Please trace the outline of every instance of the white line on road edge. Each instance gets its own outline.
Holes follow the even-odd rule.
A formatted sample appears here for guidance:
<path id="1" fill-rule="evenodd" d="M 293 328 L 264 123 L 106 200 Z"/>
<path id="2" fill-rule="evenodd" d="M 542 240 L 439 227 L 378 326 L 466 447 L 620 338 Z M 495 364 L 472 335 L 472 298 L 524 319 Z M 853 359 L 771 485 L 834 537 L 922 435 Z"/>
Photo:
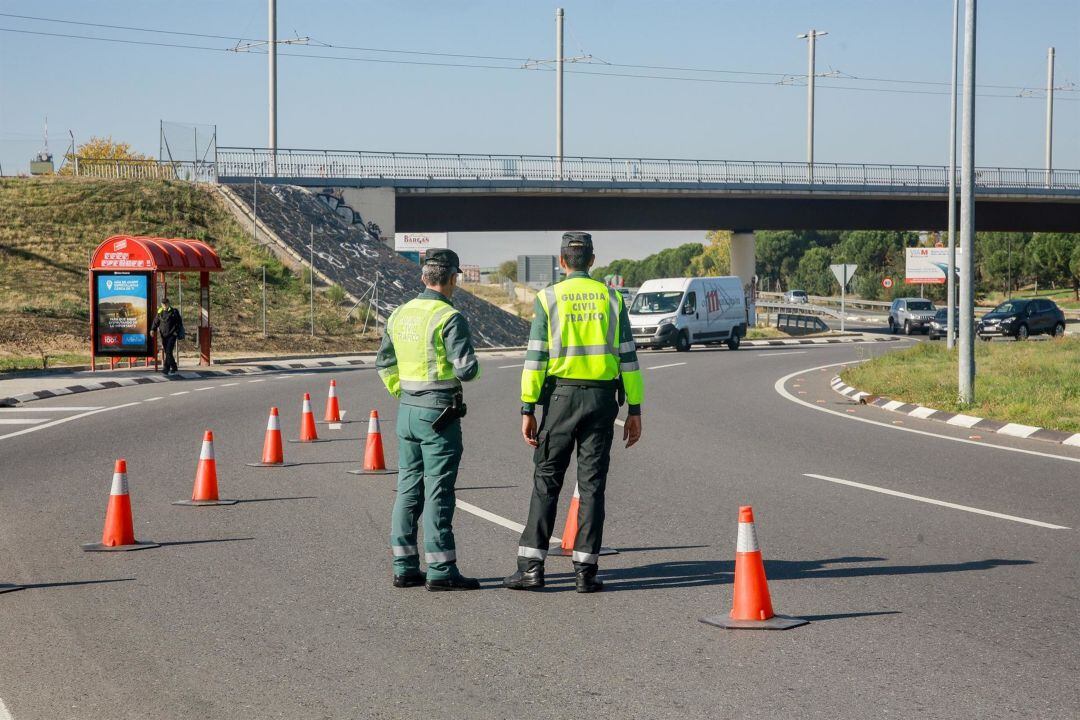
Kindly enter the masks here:
<path id="1" fill-rule="evenodd" d="M 517 364 L 508 365 L 502 366 L 498 366 L 497 369 L 506 369 L 519 367 L 523 367 L 525 363 L 519 363 Z"/>
<path id="2" fill-rule="evenodd" d="M 789 351 L 785 352 L 778 352 L 766 353 L 754 354 L 753 357 L 760 357 L 781 356 L 801 354 L 806 354 L 806 351 Z"/>
<path id="3" fill-rule="evenodd" d="M 180 391 L 178 392 L 170 393 L 171 396 L 177 396 L 185 394 L 189 394 L 190 391 Z"/>
<path id="4" fill-rule="evenodd" d="M 784 386 L 792 378 L 821 369 L 865 362 L 862 360 L 828 364 L 804 369 L 787 375 L 777 380 L 773 389 L 784 398 L 817 411 L 828 413 L 845 419 L 874 425 L 893 430 L 911 433 L 979 447 L 1023 454 L 1080 464 L 1080 458 L 1059 455 L 1032 450 L 949 436 L 912 428 L 894 425 L 837 411 L 807 402 L 789 393 Z"/>
<path id="5" fill-rule="evenodd" d="M 163 399 L 163 396 L 156 396 L 154 397 L 147 398 L 143 401 L 146 402 L 150 402 L 157 401 Z"/>
<path id="6" fill-rule="evenodd" d="M 519 533 L 524 532 L 525 526 L 495 514 L 459 499 L 456 499 L 456 506 L 462 510 L 469 513 Z M 561 538 L 552 536 L 551 543 L 561 543 Z"/>
<path id="7" fill-rule="evenodd" d="M 238 385 L 238 383 L 234 382 L 232 383 L 230 383 L 222 384 L 221 387 L 230 387 Z"/>
<path id="8" fill-rule="evenodd" d="M 195 392 L 203 391 L 213 389 L 217 387 L 218 386 L 207 386 L 205 387 L 195 388 Z"/>
<path id="9" fill-rule="evenodd" d="M 806 477 L 814 478 L 903 498 L 940 506 L 1036 526 L 1051 529 L 1071 529 L 1068 527 L 1024 518 L 934 499 L 871 485 L 850 481 L 817 474 L 805 473 Z"/>
<path id="10" fill-rule="evenodd" d="M 645 369 L 660 369 L 673 367 L 677 366 L 686 365 L 686 362 L 680 362 L 676 363 L 672 363 L 663 365 L 648 367 Z"/>
<path id="11" fill-rule="evenodd" d="M 13 425 L 34 425 L 46 422 L 48 418 L 0 418 L 0 424 Z"/>
<path id="12" fill-rule="evenodd" d="M 17 431 L 0 436 L 0 440 L 2 440 L 45 429 L 64 423 L 100 413 L 138 405 L 141 401 L 137 401 L 114 406 L 101 408 L 94 410 L 62 418 L 46 423 Z M 3 720 L 2 714 L 0 720 Z"/>
<path id="13" fill-rule="evenodd" d="M 54 406 L 50 407 L 10 407 L 0 408 L 0 414 L 7 413 L 40 412 L 76 412 L 94 410 L 100 409 L 103 406 Z"/>
<path id="14" fill-rule="evenodd" d="M 264 378 L 260 378 L 262 379 L 258 379 L 248 380 L 248 383 L 256 383 L 263 382 L 267 379 Z"/>

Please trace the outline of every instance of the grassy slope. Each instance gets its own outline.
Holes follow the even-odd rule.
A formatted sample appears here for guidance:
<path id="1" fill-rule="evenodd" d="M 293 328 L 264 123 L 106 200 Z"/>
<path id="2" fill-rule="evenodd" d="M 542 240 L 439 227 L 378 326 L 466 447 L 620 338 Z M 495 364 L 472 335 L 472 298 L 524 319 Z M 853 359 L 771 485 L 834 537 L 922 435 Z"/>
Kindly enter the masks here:
<path id="1" fill-rule="evenodd" d="M 257 246 L 220 203 L 211 189 L 180 182 L 41 178 L 0 179 L 0 358 L 40 354 L 88 353 L 87 263 L 90 252 L 109 235 L 124 234 L 193 238 L 207 241 L 220 254 L 226 271 L 212 276 L 211 321 L 215 328 L 214 349 L 224 351 L 349 351 L 371 346 L 373 341 L 359 338 L 358 329 L 342 319 L 346 310 L 329 301 L 323 293 L 316 293 L 316 339 L 308 336 L 308 291 L 304 279 L 287 270 L 273 255 Z M 197 274 L 184 275 L 184 316 L 189 329 L 196 325 Z M 261 267 L 267 267 L 267 286 L 269 339 L 261 338 Z M 169 290 L 175 304 L 178 274 L 169 276 Z"/>
<path id="2" fill-rule="evenodd" d="M 924 342 L 908 349 L 887 354 L 843 371 L 841 375 L 845 382 L 866 392 L 949 411 L 960 411 L 997 420 L 1050 428 L 1070 432 L 1080 432 L 1080 339 L 1067 338 L 1046 342 L 1012 342 L 976 343 L 976 404 L 962 407 L 956 400 L 958 368 L 955 354 L 947 351 L 943 343 Z"/>

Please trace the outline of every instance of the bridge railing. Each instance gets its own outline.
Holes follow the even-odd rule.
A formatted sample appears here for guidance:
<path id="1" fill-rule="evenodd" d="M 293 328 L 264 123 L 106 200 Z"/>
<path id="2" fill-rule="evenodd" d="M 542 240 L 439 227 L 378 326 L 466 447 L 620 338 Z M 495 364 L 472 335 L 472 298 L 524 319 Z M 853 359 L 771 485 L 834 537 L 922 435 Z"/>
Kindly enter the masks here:
<path id="1" fill-rule="evenodd" d="M 273 155 L 269 149 L 218 147 L 217 174 L 221 177 L 302 177 L 308 178 L 393 180 L 576 184 L 593 183 L 708 185 L 775 185 L 946 188 L 949 168 L 941 166 L 838 163 L 773 162 L 632 158 L 565 157 L 561 160 L 552 156 L 415 153 L 280 149 Z M 989 167 L 976 169 L 976 185 L 984 188 L 1030 190 L 1080 190 L 1080 170 L 1053 170 Z"/>

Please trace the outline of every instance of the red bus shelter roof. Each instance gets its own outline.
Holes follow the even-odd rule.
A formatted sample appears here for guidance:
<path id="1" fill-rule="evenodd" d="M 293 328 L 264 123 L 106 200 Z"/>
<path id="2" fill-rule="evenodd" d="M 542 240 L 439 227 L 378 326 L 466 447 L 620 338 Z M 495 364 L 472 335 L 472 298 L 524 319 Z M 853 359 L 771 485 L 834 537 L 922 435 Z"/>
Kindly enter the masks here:
<path id="1" fill-rule="evenodd" d="M 107 239 L 93 253 L 90 270 L 154 270 L 164 272 L 214 272 L 223 270 L 220 259 L 213 249 L 202 241 L 191 239 L 170 239 L 140 236 L 115 235 Z"/>

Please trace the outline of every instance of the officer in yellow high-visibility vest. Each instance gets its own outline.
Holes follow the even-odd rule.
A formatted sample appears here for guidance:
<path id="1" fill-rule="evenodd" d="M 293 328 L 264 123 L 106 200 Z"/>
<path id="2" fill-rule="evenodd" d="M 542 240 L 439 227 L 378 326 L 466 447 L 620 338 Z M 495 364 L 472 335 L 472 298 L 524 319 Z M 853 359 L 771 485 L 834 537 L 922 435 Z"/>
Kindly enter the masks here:
<path id="1" fill-rule="evenodd" d="M 604 585 L 596 577 L 605 513 L 604 498 L 614 426 L 624 392 L 628 408 L 623 435 L 627 448 L 638 442 L 641 432 L 641 408 L 644 390 L 628 315 L 621 294 L 587 275 L 594 261 L 592 236 L 583 232 L 564 233 L 559 264 L 568 275 L 566 279 L 538 293 L 521 385 L 522 436 L 534 450 L 534 483 L 528 519 L 518 544 L 517 572 L 503 580 L 506 587 L 523 591 L 544 587 L 544 565 L 553 528 L 559 496 L 571 456 L 576 446 L 580 501 L 577 534 L 572 557 L 576 574 L 576 591 L 583 593 L 600 591 Z M 534 410 L 538 402 L 545 410 L 538 430 Z"/>
<path id="2" fill-rule="evenodd" d="M 421 276 L 426 289 L 416 298 L 398 307 L 390 316 L 375 365 L 390 395 L 401 398 L 396 426 L 399 452 L 399 477 L 391 524 L 391 544 L 395 588 L 425 585 L 431 592 L 479 589 L 478 581 L 462 576 L 457 567 L 456 545 L 452 525 L 455 503 L 455 485 L 463 448 L 460 418 L 465 414 L 461 383 L 479 378 L 480 370 L 465 317 L 450 303 L 460 271 L 458 255 L 449 249 L 428 249 Z M 426 574 L 421 571 L 417 537 L 417 522 L 423 514 Z"/>

